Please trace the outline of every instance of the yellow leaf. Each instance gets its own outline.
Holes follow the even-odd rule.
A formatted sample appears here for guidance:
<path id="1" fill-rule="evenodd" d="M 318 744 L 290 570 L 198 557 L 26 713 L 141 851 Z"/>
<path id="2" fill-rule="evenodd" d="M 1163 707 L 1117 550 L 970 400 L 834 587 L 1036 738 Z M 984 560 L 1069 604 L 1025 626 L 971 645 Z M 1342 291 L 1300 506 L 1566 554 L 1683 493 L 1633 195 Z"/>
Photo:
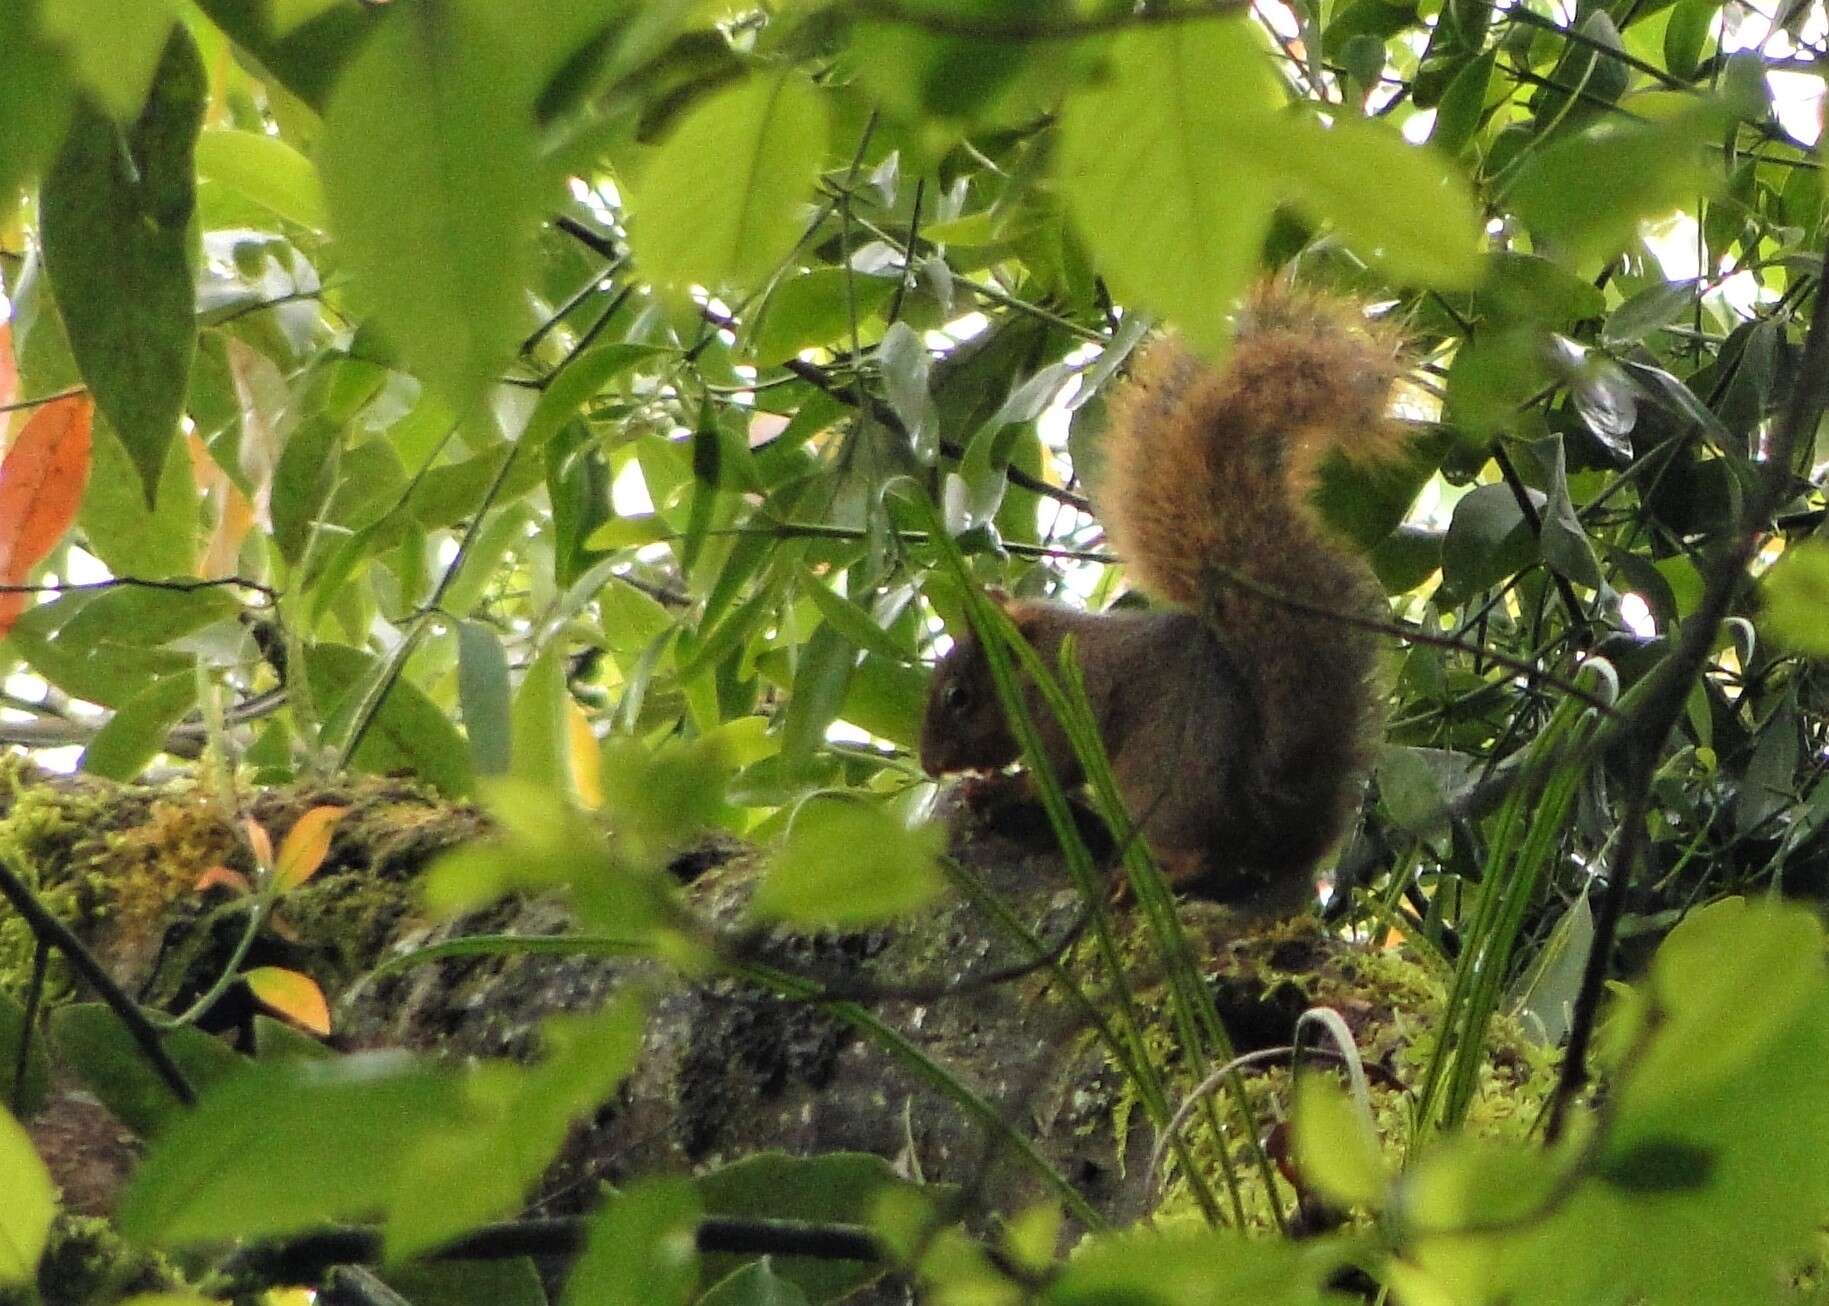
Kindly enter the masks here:
<path id="1" fill-rule="evenodd" d="M 603 799 L 601 777 L 601 747 L 582 708 L 575 699 L 566 698 L 566 723 L 571 775 L 577 795 L 584 806 L 594 809 L 600 807 Z"/>
<path id="2" fill-rule="evenodd" d="M 257 1000 L 263 1005 L 315 1034 L 326 1037 L 330 1032 L 330 1016 L 326 999 L 316 982 L 302 973 L 278 967 L 258 967 L 245 972 L 242 976 Z"/>
<path id="3" fill-rule="evenodd" d="M 275 883 L 280 892 L 288 891 L 309 879 L 321 865 L 328 851 L 335 825 L 346 812 L 347 808 L 327 805 L 310 809 L 299 818 L 282 843 L 275 870 Z"/>

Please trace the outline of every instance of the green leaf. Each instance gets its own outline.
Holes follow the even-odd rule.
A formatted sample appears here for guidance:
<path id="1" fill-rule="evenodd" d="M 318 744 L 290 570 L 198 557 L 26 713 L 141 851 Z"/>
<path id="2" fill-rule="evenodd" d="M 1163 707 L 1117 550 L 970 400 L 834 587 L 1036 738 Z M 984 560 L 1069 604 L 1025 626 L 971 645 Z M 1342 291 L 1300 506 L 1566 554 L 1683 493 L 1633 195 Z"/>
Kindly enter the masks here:
<path id="1" fill-rule="evenodd" d="M 198 174 L 230 188 L 286 220 L 319 232 L 328 228 L 328 219 L 321 184 L 312 162 L 276 136 L 227 128 L 208 128 L 201 133 L 195 150 Z"/>
<path id="2" fill-rule="evenodd" d="M 1447 416 L 1471 438 L 1482 439 L 1518 421 L 1522 407 L 1542 389 L 1547 378 L 1541 338 L 1533 328 L 1524 327 L 1480 333 L 1460 347 L 1448 374 Z"/>
<path id="3" fill-rule="evenodd" d="M 1062 112 L 1059 163 L 1060 184 L 1077 227 L 1120 297 L 1138 301 L 1170 316 L 1198 347 L 1216 351 L 1225 343 L 1233 304 L 1252 276 L 1275 201 L 1274 182 L 1243 162 L 1231 145 L 1272 128 L 1271 108 L 1281 99 L 1256 25 L 1242 19 L 1135 27 L 1111 42 L 1107 77 L 1069 97 Z"/>
<path id="4" fill-rule="evenodd" d="M 178 16 L 174 0 L 40 0 L 44 32 L 63 43 L 76 79 L 114 121 L 127 125 L 144 105 Z"/>
<path id="5" fill-rule="evenodd" d="M 1693 1094 L 1730 1079 L 1823 987 L 1823 926 L 1803 908 L 1792 905 L 1756 904 L 1730 897 L 1691 912 L 1665 940 L 1652 962 L 1651 992 L 1667 1018 L 1663 1036 L 1633 1076 L 1634 1100 Z M 1758 1002 L 1749 1003 L 1746 995 L 1757 992 Z"/>
<path id="6" fill-rule="evenodd" d="M 402 1167 L 386 1233 L 388 1259 L 405 1259 L 487 1221 L 514 1213 L 558 1151 L 575 1119 L 601 1105 L 633 1067 L 639 1050 L 646 1012 L 640 996 L 627 992 L 592 1016 L 551 1016 L 541 1025 L 548 1056 L 530 1070 L 494 1063 L 471 1080 L 472 1117 L 426 1135 Z"/>
<path id="7" fill-rule="evenodd" d="M 9 994 L 0 993 L 0 1105 L 29 1117 L 42 1107 L 49 1093 L 51 1069 L 43 1038 L 33 1031 L 31 1049 L 25 1060 L 22 1089 L 15 1079 L 21 1042 L 27 1036 L 25 1007 Z"/>
<path id="8" fill-rule="evenodd" d="M 1497 50 L 1486 52 L 1462 66 L 1448 83 L 1437 106 L 1435 125 L 1429 139 L 1432 146 L 1450 156 L 1458 155 L 1472 139 L 1479 126 L 1497 54 Z"/>
<path id="9" fill-rule="evenodd" d="M 496 1260 L 424 1260 L 384 1268 L 380 1273 L 386 1283 L 409 1302 L 447 1306 L 549 1306 L 538 1271 L 531 1257 Z"/>
<path id="10" fill-rule="evenodd" d="M 322 111 L 331 86 L 383 16 L 385 9 L 339 0 L 272 0 L 271 6 L 243 0 L 198 0 L 198 7 L 270 76 L 314 110 Z"/>
<path id="11" fill-rule="evenodd" d="M 512 757 L 512 732 L 509 670 L 505 649 L 492 626 L 469 620 L 457 622 L 459 653 L 458 679 L 459 701 L 476 775 L 481 776 L 506 774 Z"/>
<path id="12" fill-rule="evenodd" d="M 1763 628 L 1775 639 L 1801 652 L 1818 657 L 1829 656 L 1829 543 L 1807 539 L 1789 547 L 1776 566 L 1764 577 L 1761 587 L 1764 600 Z"/>
<path id="13" fill-rule="evenodd" d="M 195 43 L 182 26 L 172 29 L 149 99 L 137 119 L 123 128 L 94 108 L 79 106 L 67 136 L 43 183 L 41 231 L 47 269 L 77 367 L 138 469 L 146 502 L 151 504 L 184 405 L 197 335 L 191 229 L 195 202 L 193 150 L 208 93 L 205 71 Z"/>
<path id="14" fill-rule="evenodd" d="M 1293 1119 L 1296 1156 L 1302 1176 L 1322 1194 L 1340 1205 L 1373 1208 L 1382 1205 L 1390 1177 L 1371 1121 L 1331 1076 L 1308 1070 L 1298 1075 Z"/>
<path id="15" fill-rule="evenodd" d="M 133 779 L 162 749 L 169 731 L 196 703 L 197 680 L 194 675 L 180 674 L 158 679 L 127 702 L 100 729 L 83 752 L 78 768 L 87 773 L 124 782 Z"/>
<path id="16" fill-rule="evenodd" d="M 1444 579 L 1456 595 L 1468 596 L 1479 593 L 1538 560 L 1540 555 L 1535 537 L 1509 486 L 1495 485 L 1478 486 L 1457 502 L 1444 545 L 1442 562 Z"/>
<path id="17" fill-rule="evenodd" d="M 1688 81 L 1696 74 L 1715 19 L 1721 9 L 1720 0 L 1679 0 L 1671 9 L 1664 36 L 1663 49 L 1667 69 L 1678 79 Z"/>
<path id="18" fill-rule="evenodd" d="M 1444 289 L 1467 287 L 1478 281 L 1483 270 L 1481 217 L 1470 188 L 1440 152 L 1411 144 L 1383 124 L 1343 115 L 1329 128 L 1309 118 L 1275 118 L 1253 139 L 1261 168 L 1270 176 L 1281 176 L 1284 192 L 1311 217 L 1332 223 L 1347 243 L 1392 277 Z"/>
<path id="19" fill-rule="evenodd" d="M 52 1014 L 48 1031 L 61 1061 L 75 1071 L 88 1089 L 121 1121 L 143 1137 L 153 1135 L 184 1114 L 184 1108 L 116 1014 L 101 1003 L 85 1003 L 61 1007 Z M 194 1088 L 200 1092 L 231 1079 L 247 1062 L 219 1039 L 189 1026 L 167 1032 L 162 1038 L 163 1046 Z"/>
<path id="20" fill-rule="evenodd" d="M 741 1267 L 713 1285 L 699 1299 L 699 1306 L 806 1306 L 809 1297 L 789 1280 L 775 1273 L 771 1258 L 764 1258 Z"/>
<path id="21" fill-rule="evenodd" d="M 748 1156 L 699 1176 L 694 1182 L 707 1215 L 798 1220 L 813 1223 L 855 1223 L 872 1211 L 887 1192 L 923 1193 L 953 1199 L 956 1188 L 918 1186 L 899 1176 L 889 1162 L 878 1156 L 853 1152 L 831 1152 L 805 1157 L 769 1152 Z M 778 1255 L 771 1260 L 776 1274 L 815 1303 L 836 1300 L 881 1277 L 886 1265 Z M 703 1264 L 707 1278 L 730 1275 L 741 1265 L 741 1258 L 732 1254 L 706 1255 Z"/>
<path id="22" fill-rule="evenodd" d="M 851 600 L 840 595 L 802 566 L 800 570 L 801 590 L 811 598 L 823 617 L 852 643 L 863 649 L 895 662 L 912 662 L 911 651 L 898 644 L 867 611 Z"/>
<path id="23" fill-rule="evenodd" d="M 1051 1283 L 1042 1299 L 1056 1306 L 1112 1306 L 1116 1303 L 1249 1303 L 1253 1306 L 1319 1306 L 1338 1299 L 1325 1292 L 1322 1284 L 1339 1262 L 1339 1250 L 1284 1241 L 1249 1240 L 1230 1231 L 1170 1232 L 1139 1231 L 1089 1240 Z"/>
<path id="24" fill-rule="evenodd" d="M 394 5 L 337 82 L 317 159 L 341 256 L 374 300 L 376 320 L 418 374 L 462 412 L 505 363 L 522 328 L 521 294 L 529 274 L 532 233 L 546 191 L 538 164 L 532 105 L 534 90 L 518 62 L 515 12 L 486 0 L 410 0 Z"/>
<path id="25" fill-rule="evenodd" d="M 18 1287 L 32 1282 L 56 1209 L 56 1189 L 28 1134 L 9 1112 L 0 1108 L 0 1190 L 6 1193 L 6 1200 L 0 1203 L 0 1287 Z"/>
<path id="26" fill-rule="evenodd" d="M 409 771 L 450 796 L 469 793 L 473 780 L 466 743 L 446 713 L 404 675 L 393 683 L 352 761 L 357 768 L 375 775 Z M 336 738 L 362 696 L 362 689 L 379 669 L 380 659 L 367 652 L 339 644 L 319 643 L 308 649 L 306 661 L 312 688 L 324 717 L 327 737 Z"/>
<path id="27" fill-rule="evenodd" d="M 795 72 L 771 76 L 757 74 L 693 107 L 647 165 L 632 197 L 629 240 L 641 274 L 654 283 L 715 287 L 751 285 L 790 254 L 805 225 L 798 208 L 807 200 L 825 152 L 827 130 L 825 105 L 813 87 Z"/>
<path id="28" fill-rule="evenodd" d="M 1634 236 L 1640 222 L 1696 203 L 1698 196 L 1712 195 L 1719 188 L 1719 173 L 1704 158 L 1704 149 L 1720 125 L 1720 112 L 1711 105 L 1663 122 L 1651 124 L 1612 116 L 1541 149 L 1523 165 L 1507 195 L 1510 205 L 1536 236 L 1567 262 L 1583 267 L 1617 252 Z"/>
<path id="29" fill-rule="evenodd" d="M 1680 1140 L 1651 1140 L 1638 1142 L 1623 1150 L 1605 1157 L 1597 1167 L 1598 1177 L 1612 1186 L 1634 1194 L 1665 1194 L 1701 1188 L 1706 1184 L 1713 1168 L 1713 1156 L 1708 1150 Z"/>
<path id="30" fill-rule="evenodd" d="M 121 1200 L 117 1223 L 128 1238 L 165 1245 L 272 1236 L 371 1214 L 394 1188 L 406 1155 L 429 1130 L 449 1127 L 462 1116 L 462 1079 L 398 1052 L 358 1053 L 331 1060 L 286 1059 L 256 1064 L 206 1095 L 197 1108 L 172 1120 L 152 1145 Z"/>
<path id="31" fill-rule="evenodd" d="M 30 0 L 0 5 L 0 228 L 10 224 L 20 193 L 52 156 L 64 134 L 75 99 L 62 62 L 53 46 L 40 34 L 34 21 L 39 5 Z"/>
<path id="32" fill-rule="evenodd" d="M 98 415 L 93 428 L 90 475 L 77 523 L 88 547 L 116 575 L 158 580 L 193 574 L 197 566 L 200 543 L 197 488 L 185 443 L 175 440 L 168 445 L 153 507 L 149 508 L 130 454 L 110 424 Z"/>
<path id="33" fill-rule="evenodd" d="M 698 1200 L 689 1181 L 678 1178 L 648 1178 L 607 1199 L 604 1208 L 592 1219 L 586 1248 L 573 1267 L 561 1301 L 563 1306 L 685 1306 L 698 1280 L 698 1257 L 694 1240 L 699 1214 Z"/>
<path id="34" fill-rule="evenodd" d="M 827 730 L 843 708 L 856 659 L 856 650 L 850 641 L 832 624 L 824 621 L 802 647 L 789 696 L 783 733 L 782 764 L 792 775 L 802 773 L 825 738 Z"/>
<path id="35" fill-rule="evenodd" d="M 886 810 L 866 801 L 815 800 L 800 807 L 751 904 L 757 918 L 844 928 L 873 923 L 916 910 L 938 894 L 942 881 L 936 861 L 944 840 L 936 827 L 909 829 Z"/>
<path id="36" fill-rule="evenodd" d="M 749 353 L 759 365 L 774 366 L 810 347 L 849 339 L 854 302 L 858 321 L 865 322 L 890 299 L 898 283 L 896 278 L 862 275 L 849 268 L 821 267 L 782 280 L 769 295 L 760 320 L 749 341 Z"/>
<path id="37" fill-rule="evenodd" d="M 552 641 L 537 655 L 524 674 L 521 685 L 515 693 L 512 712 L 511 771 L 514 777 L 567 794 L 574 793 L 572 771 L 569 758 L 564 653 L 559 641 Z"/>

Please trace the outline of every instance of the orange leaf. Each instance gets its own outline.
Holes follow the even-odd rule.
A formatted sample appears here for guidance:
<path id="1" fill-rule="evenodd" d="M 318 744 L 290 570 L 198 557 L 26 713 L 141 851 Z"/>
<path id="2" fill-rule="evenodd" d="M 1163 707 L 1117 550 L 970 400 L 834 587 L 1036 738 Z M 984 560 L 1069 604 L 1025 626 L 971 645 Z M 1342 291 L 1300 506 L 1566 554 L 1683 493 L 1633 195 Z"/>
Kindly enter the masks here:
<path id="1" fill-rule="evenodd" d="M 17 375 L 15 359 L 12 343 L 10 322 L 0 323 L 0 407 L 11 404 L 17 395 Z"/>
<path id="2" fill-rule="evenodd" d="M 271 870 L 274 864 L 274 855 L 270 837 L 263 827 L 251 818 L 244 820 L 244 825 L 248 839 L 257 867 L 263 870 Z"/>
<path id="3" fill-rule="evenodd" d="M 308 976 L 296 971 L 277 967 L 259 967 L 244 972 L 242 976 L 257 1000 L 263 1005 L 314 1034 L 326 1037 L 330 1032 L 330 1016 L 327 1002 L 319 986 Z"/>
<path id="4" fill-rule="evenodd" d="M 22 429 L 0 465 L 0 585 L 24 585 L 34 567 L 50 553 L 76 518 L 89 472 L 93 401 L 85 394 L 55 400 L 40 407 Z M 28 593 L 0 593 L 0 637 L 5 634 L 30 602 Z"/>
<path id="5" fill-rule="evenodd" d="M 317 806 L 301 815 L 283 841 L 278 854 L 275 876 L 276 886 L 281 893 L 301 884 L 317 871 L 328 851 L 334 827 L 348 809 L 335 806 Z"/>
<path id="6" fill-rule="evenodd" d="M 198 878 L 193 887 L 194 892 L 202 893 L 217 885 L 223 885 L 244 893 L 252 893 L 252 887 L 247 878 L 239 872 L 222 865 L 216 865 L 207 870 Z"/>
<path id="7" fill-rule="evenodd" d="M 566 701 L 568 745 L 571 775 L 578 798 L 588 808 L 595 809 L 602 805 L 601 764 L 601 747 L 583 710 L 576 700 L 568 697 Z"/>

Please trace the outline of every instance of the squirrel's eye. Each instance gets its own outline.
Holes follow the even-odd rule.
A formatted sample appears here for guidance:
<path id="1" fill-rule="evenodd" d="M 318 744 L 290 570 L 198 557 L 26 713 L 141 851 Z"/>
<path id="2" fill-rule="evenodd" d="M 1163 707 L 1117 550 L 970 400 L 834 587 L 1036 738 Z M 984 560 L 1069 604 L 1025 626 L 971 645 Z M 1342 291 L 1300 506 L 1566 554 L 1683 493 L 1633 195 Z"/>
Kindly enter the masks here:
<path id="1" fill-rule="evenodd" d="M 961 682 L 955 681 L 947 686 L 944 693 L 944 700 L 949 708 L 958 709 L 965 705 L 967 697 L 966 686 Z"/>

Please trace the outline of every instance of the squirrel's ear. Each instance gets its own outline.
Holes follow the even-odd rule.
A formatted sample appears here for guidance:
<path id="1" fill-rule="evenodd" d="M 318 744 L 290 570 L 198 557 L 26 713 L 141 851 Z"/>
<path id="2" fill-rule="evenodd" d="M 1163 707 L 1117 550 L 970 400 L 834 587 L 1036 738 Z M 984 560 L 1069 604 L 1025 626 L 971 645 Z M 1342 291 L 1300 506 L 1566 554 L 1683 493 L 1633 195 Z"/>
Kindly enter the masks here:
<path id="1" fill-rule="evenodd" d="M 987 599 L 1001 609 L 1007 612 L 1012 605 L 1013 599 L 1007 590 L 998 585 L 987 585 L 983 591 Z"/>

